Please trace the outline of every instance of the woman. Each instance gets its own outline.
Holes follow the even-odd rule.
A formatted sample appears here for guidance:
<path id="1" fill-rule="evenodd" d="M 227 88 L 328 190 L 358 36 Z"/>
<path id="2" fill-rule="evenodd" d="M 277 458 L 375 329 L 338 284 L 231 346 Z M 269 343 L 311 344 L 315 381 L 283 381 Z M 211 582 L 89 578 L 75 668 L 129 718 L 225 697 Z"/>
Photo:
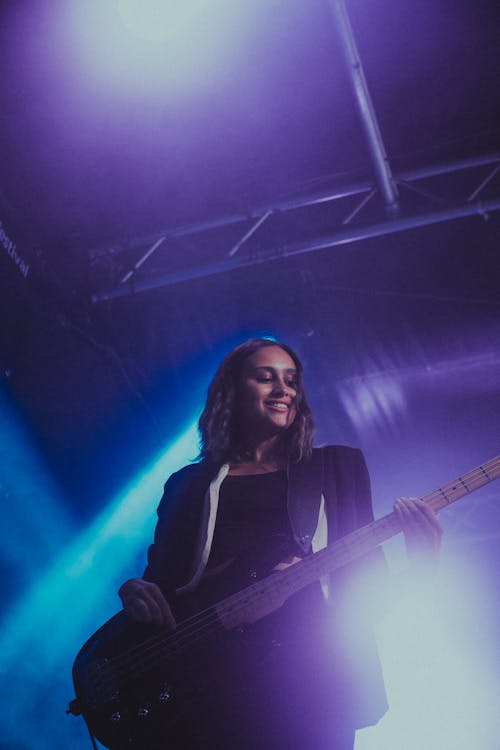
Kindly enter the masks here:
<path id="1" fill-rule="evenodd" d="M 312 449 L 313 421 L 305 394 L 301 362 L 290 346 L 264 339 L 253 339 L 236 348 L 222 362 L 209 389 L 207 402 L 199 422 L 203 460 L 179 471 L 168 480 L 159 510 L 159 519 L 144 578 L 127 580 L 119 591 L 125 611 L 135 620 L 176 627 L 174 603 L 193 592 L 210 592 L 213 600 L 245 587 L 260 577 L 288 568 L 318 549 L 373 519 L 367 470 L 360 451 L 342 446 Z M 220 661 L 223 687 L 215 701 L 210 700 L 181 742 L 183 747 L 236 748 L 309 748 L 313 750 L 352 750 L 356 727 L 376 722 L 386 708 L 374 643 L 366 616 L 348 620 L 362 570 L 380 568 L 381 551 L 377 551 L 345 567 L 328 581 L 324 577 L 291 596 L 279 594 L 246 609 L 237 624 L 257 635 L 240 668 L 233 655 Z M 395 503 L 413 565 L 426 558 L 436 561 L 442 530 L 433 512 L 419 501 L 405 499 Z M 163 747 L 161 736 L 151 746 Z"/>

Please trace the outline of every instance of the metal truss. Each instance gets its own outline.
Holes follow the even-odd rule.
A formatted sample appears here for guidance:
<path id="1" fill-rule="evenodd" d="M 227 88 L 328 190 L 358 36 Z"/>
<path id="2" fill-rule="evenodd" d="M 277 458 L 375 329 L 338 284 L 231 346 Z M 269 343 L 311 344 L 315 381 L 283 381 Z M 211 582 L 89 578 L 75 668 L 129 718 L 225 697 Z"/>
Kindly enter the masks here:
<path id="1" fill-rule="evenodd" d="M 96 303 L 173 285 L 184 281 L 208 277 L 341 245 L 475 215 L 486 220 L 489 214 L 500 210 L 500 153 L 396 173 L 393 178 L 399 190 L 399 212 L 389 218 L 380 200 L 380 191 L 376 183 L 368 180 L 329 190 L 325 190 L 251 209 L 245 213 L 221 217 L 207 222 L 168 229 L 90 252 L 91 276 L 93 286 L 92 301 Z"/>
<path id="2" fill-rule="evenodd" d="M 119 245 L 92 251 L 90 257 L 94 289 L 91 301 L 99 302 L 172 285 L 184 281 L 211 276 L 341 245 L 474 215 L 487 218 L 489 213 L 500 210 L 500 153 L 394 174 L 389 162 L 345 5 L 345 0 L 329 0 L 337 35 L 344 57 L 360 121 L 370 153 L 374 178 L 278 201 L 268 205 L 253 208 L 242 214 L 222 217 L 205 223 L 168 229 Z M 444 180 L 447 174 L 455 176 L 453 187 Z"/>

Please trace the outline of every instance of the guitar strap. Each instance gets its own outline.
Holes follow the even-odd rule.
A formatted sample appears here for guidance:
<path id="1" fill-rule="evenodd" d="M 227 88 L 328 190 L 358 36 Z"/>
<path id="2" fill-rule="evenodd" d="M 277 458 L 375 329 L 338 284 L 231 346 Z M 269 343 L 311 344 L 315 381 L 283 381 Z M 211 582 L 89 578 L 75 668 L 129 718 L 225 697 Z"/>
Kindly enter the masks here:
<path id="1" fill-rule="evenodd" d="M 317 527 L 324 485 L 324 448 L 317 448 L 312 451 L 311 457 L 298 463 L 289 463 L 288 468 L 288 490 L 287 505 L 290 522 L 294 538 L 305 556 L 311 552 L 311 543 Z"/>

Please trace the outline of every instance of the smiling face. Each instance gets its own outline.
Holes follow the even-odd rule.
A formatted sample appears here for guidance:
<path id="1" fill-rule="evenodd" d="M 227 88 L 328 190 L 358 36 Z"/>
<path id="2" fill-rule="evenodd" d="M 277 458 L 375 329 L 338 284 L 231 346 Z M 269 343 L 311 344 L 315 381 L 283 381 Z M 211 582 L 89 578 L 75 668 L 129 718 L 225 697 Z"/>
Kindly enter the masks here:
<path id="1" fill-rule="evenodd" d="M 297 367 L 291 356 L 279 346 L 270 345 L 262 347 L 247 358 L 243 364 L 237 391 L 237 410 L 241 433 L 252 440 L 266 439 L 285 431 L 293 422 L 296 416 L 297 382 Z"/>

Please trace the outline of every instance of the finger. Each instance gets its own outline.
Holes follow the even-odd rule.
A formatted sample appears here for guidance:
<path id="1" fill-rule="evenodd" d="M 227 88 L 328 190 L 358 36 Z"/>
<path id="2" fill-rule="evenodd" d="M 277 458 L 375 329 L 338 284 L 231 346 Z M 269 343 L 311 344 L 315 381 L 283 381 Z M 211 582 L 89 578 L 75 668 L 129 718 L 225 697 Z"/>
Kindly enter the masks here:
<path id="1" fill-rule="evenodd" d="M 429 525 L 432 529 L 438 536 L 442 536 L 443 532 L 443 529 L 436 513 L 427 505 L 421 501 L 420 502 L 419 507 L 423 517 L 424 517 Z"/>
<path id="2" fill-rule="evenodd" d="M 415 500 L 410 502 L 408 507 L 414 515 L 414 519 L 419 523 L 422 530 L 426 535 L 429 534 L 437 539 L 441 537 L 443 532 L 441 525 L 436 515 L 432 509 L 421 500 Z"/>
<path id="3" fill-rule="evenodd" d="M 176 623 L 169 605 L 157 584 L 141 579 L 131 579 L 122 585 L 119 592 L 125 610 L 136 620 L 142 622 L 153 622 L 157 624 L 166 625 L 174 630 Z"/>
<path id="4" fill-rule="evenodd" d="M 142 598 L 132 598 L 126 600 L 124 603 L 124 609 L 136 622 L 151 622 L 152 620 L 150 609 L 147 603 Z"/>
<path id="5" fill-rule="evenodd" d="M 174 630 L 176 626 L 176 622 L 170 607 L 159 587 L 153 584 L 154 588 L 149 591 L 151 598 L 151 607 L 155 617 L 155 621 L 168 626 Z"/>
<path id="6" fill-rule="evenodd" d="M 420 540 L 429 544 L 435 545 L 439 543 L 442 533 L 442 529 L 440 524 L 432 510 L 425 505 L 422 501 L 408 498 L 401 498 L 395 503 L 394 508 L 402 527 L 403 532 L 413 540 L 417 541 Z"/>
<path id="7" fill-rule="evenodd" d="M 417 562 L 421 564 L 423 560 L 433 560 L 437 564 L 439 554 L 441 545 L 441 535 L 423 513 L 418 522 L 412 516 L 412 512 L 406 504 L 402 504 L 405 505 L 401 511 L 402 516 L 408 513 L 408 517 L 401 521 L 401 526 L 405 536 L 405 540 L 410 562 Z"/>
<path id="8" fill-rule="evenodd" d="M 153 598 L 149 595 L 147 591 L 143 591 L 140 596 L 131 597 L 125 600 L 124 605 L 125 610 L 138 622 L 151 622 L 160 625 L 167 623 L 159 606 Z"/>
<path id="9" fill-rule="evenodd" d="M 441 526 L 434 511 L 426 503 L 419 499 L 407 498 L 400 498 L 395 504 L 395 508 L 397 507 L 401 512 L 401 519 L 407 519 L 409 523 L 413 522 L 415 526 L 420 526 L 424 528 L 430 528 L 436 530 L 442 531 Z"/>
<path id="10" fill-rule="evenodd" d="M 122 584 L 118 592 L 119 595 L 122 600 L 128 599 L 138 594 L 141 590 L 141 586 L 144 582 L 140 579 L 136 578 L 131 578 L 133 579 L 129 579 Z"/>
<path id="11" fill-rule="evenodd" d="M 394 503 L 394 508 L 404 530 L 405 529 L 415 530 L 420 527 L 421 521 L 419 517 L 419 511 L 417 511 L 413 505 L 411 500 L 407 498 L 400 498 Z"/>
<path id="12" fill-rule="evenodd" d="M 159 625 L 163 624 L 163 618 L 161 610 L 159 606 L 149 592 L 145 591 L 143 594 L 143 600 L 147 608 L 148 616 L 148 620 L 155 623 Z"/>

